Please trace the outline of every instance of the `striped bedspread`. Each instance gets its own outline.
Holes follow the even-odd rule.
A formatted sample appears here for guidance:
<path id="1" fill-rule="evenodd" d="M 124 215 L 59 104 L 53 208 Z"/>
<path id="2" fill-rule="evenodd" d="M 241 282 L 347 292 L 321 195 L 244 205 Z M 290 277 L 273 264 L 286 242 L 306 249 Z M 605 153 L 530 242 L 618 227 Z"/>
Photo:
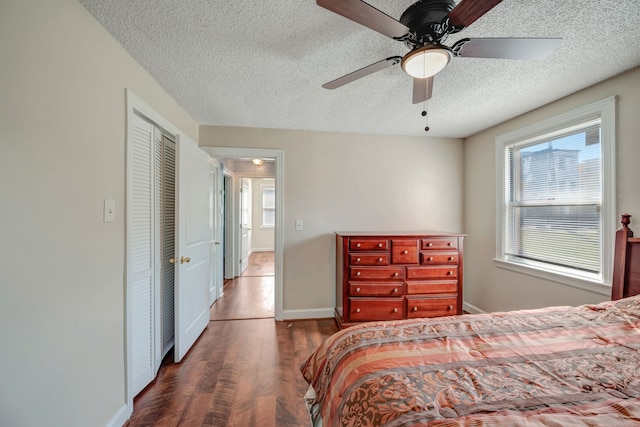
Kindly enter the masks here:
<path id="1" fill-rule="evenodd" d="M 576 307 L 551 307 L 545 309 L 361 324 L 338 332 L 329 338 L 303 362 L 300 369 L 305 379 L 315 391 L 315 404 L 322 418 L 323 427 L 344 426 L 640 426 L 640 296 L 612 302 Z"/>

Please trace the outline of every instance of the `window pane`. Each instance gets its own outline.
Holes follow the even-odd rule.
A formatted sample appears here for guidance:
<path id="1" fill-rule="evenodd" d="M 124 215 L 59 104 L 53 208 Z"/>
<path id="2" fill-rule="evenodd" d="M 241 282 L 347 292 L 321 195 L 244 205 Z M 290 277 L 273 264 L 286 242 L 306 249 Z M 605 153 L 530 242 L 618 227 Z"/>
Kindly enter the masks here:
<path id="1" fill-rule="evenodd" d="M 262 226 L 267 227 L 275 227 L 275 187 L 262 187 Z"/>
<path id="2" fill-rule="evenodd" d="M 507 146 L 508 166 L 508 190 L 506 204 L 507 233 L 506 238 L 506 255 L 598 273 L 602 269 L 601 260 L 602 234 L 601 229 L 602 179 L 602 164 L 600 134 L 600 119 L 574 127 L 564 132 L 558 132 L 551 136 Z"/>
<path id="3" fill-rule="evenodd" d="M 601 270 L 600 255 L 601 229 L 600 224 L 600 205 L 568 205 L 566 206 L 548 206 L 512 207 L 508 213 L 508 221 L 516 226 L 515 232 L 510 234 L 509 238 L 507 255 L 515 256 L 523 258 L 597 273 Z"/>
<path id="4" fill-rule="evenodd" d="M 262 225 L 266 227 L 274 227 L 275 225 L 275 209 L 264 209 L 263 212 L 262 221 Z"/>
<path id="5" fill-rule="evenodd" d="M 262 191 L 262 203 L 263 209 L 271 209 L 275 208 L 275 189 L 273 188 L 263 188 Z"/>

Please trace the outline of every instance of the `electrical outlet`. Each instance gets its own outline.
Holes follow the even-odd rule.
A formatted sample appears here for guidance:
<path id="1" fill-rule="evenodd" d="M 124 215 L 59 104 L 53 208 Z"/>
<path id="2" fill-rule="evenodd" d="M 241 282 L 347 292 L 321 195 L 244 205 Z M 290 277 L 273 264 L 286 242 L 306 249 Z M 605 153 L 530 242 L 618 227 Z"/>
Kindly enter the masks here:
<path id="1" fill-rule="evenodd" d="M 297 220 L 295 220 L 295 230 L 298 231 L 302 231 L 303 229 L 303 220 L 299 219 Z"/>

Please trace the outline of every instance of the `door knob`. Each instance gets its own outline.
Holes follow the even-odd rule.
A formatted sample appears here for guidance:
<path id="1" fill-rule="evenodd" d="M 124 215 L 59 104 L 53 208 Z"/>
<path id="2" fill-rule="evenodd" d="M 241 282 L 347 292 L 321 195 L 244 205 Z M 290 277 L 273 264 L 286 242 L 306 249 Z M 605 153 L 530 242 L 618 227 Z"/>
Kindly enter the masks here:
<path id="1" fill-rule="evenodd" d="M 215 245 L 220 245 L 220 242 L 217 242 L 216 240 Z"/>
<path id="2" fill-rule="evenodd" d="M 170 262 L 168 263 L 175 264 L 176 262 L 176 258 L 173 257 L 168 260 Z"/>
<path id="3" fill-rule="evenodd" d="M 191 261 L 190 257 L 187 257 L 183 256 L 180 258 L 180 262 L 181 264 L 188 263 Z"/>

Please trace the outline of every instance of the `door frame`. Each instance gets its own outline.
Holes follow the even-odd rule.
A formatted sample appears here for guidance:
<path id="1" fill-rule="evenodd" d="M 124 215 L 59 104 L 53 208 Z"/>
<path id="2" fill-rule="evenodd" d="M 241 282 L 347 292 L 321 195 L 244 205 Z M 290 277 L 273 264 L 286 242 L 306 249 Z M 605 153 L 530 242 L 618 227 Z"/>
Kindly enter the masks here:
<path id="1" fill-rule="evenodd" d="M 275 283 L 274 290 L 275 320 L 279 321 L 283 321 L 283 257 L 284 233 L 284 150 L 276 149 L 243 148 L 227 147 L 213 147 L 201 146 L 200 148 L 216 158 L 275 158 L 275 182 L 276 196 L 275 205 L 276 209 L 275 218 L 275 234 L 274 238 L 275 254 L 275 275 L 274 279 Z"/>

